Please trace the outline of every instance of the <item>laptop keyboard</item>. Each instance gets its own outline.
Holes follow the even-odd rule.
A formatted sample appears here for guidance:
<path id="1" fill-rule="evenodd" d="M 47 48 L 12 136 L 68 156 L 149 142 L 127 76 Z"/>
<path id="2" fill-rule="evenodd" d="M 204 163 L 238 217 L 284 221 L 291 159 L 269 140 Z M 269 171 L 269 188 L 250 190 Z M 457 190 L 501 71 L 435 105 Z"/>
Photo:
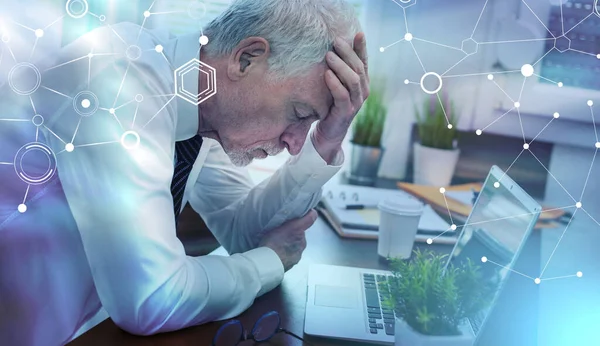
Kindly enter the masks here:
<path id="1" fill-rule="evenodd" d="M 388 279 L 389 276 L 364 273 L 362 278 L 365 290 L 365 294 L 367 309 L 367 325 L 371 334 L 379 334 L 394 335 L 395 325 L 395 314 L 393 310 L 386 307 L 384 302 L 390 298 Z"/>

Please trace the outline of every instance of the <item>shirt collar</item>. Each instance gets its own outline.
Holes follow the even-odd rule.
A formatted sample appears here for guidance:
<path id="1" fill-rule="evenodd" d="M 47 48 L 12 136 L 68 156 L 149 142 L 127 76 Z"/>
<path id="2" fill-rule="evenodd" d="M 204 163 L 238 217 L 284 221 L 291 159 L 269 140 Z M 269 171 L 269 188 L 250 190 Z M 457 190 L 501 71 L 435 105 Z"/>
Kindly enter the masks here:
<path id="1" fill-rule="evenodd" d="M 199 39 L 201 34 L 198 32 L 182 35 L 171 40 L 165 49 L 167 58 L 171 63 L 174 70 L 178 69 L 193 59 L 199 59 L 200 49 Z M 178 141 L 190 138 L 194 136 L 198 133 L 199 124 L 198 113 L 198 106 L 189 102 L 176 95 L 177 109 L 176 138 Z M 185 85 L 186 90 L 195 95 L 198 95 L 198 84 L 193 82 L 193 85 Z M 193 78 L 188 79 L 198 81 L 199 71 L 195 67 L 186 72 L 191 74 Z M 172 86 L 175 87 L 174 81 Z"/>

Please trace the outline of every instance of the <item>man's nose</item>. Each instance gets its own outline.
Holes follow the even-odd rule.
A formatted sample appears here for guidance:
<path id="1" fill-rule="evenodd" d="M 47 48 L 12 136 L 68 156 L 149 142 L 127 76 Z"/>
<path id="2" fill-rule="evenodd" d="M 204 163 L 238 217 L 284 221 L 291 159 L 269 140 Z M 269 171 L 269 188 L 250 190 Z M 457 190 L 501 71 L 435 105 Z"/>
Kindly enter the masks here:
<path id="1" fill-rule="evenodd" d="M 282 141 L 286 144 L 289 153 L 293 156 L 299 154 L 305 142 L 308 132 L 308 130 L 299 131 L 301 130 L 297 130 L 292 132 L 286 133 L 282 136 Z"/>

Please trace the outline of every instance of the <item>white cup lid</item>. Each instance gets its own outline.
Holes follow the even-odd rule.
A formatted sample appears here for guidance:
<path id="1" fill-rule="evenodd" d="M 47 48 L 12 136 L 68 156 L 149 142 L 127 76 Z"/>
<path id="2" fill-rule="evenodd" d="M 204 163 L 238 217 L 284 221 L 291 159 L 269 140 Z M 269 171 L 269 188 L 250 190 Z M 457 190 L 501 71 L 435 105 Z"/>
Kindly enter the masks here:
<path id="1" fill-rule="evenodd" d="M 379 209 L 393 214 L 413 216 L 421 215 L 423 211 L 424 207 L 422 203 L 414 198 L 400 196 L 396 196 L 381 201 L 378 205 Z"/>

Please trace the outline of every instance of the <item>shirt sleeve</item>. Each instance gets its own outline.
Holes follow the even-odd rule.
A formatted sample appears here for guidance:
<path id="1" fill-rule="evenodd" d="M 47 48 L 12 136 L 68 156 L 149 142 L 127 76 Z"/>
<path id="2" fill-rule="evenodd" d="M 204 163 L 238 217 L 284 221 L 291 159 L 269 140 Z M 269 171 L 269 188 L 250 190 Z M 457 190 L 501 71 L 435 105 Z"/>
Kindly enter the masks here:
<path id="1" fill-rule="evenodd" d="M 327 165 L 315 149 L 311 134 L 298 155 L 292 157 L 269 178 L 254 186 L 245 168 L 234 166 L 219 144 L 211 141 L 211 148 L 194 187 L 189 196 L 190 206 L 200 214 L 208 227 L 220 243 L 230 254 L 243 253 L 249 251 L 247 255 L 254 259 L 253 251 L 258 245 L 261 233 L 272 229 L 291 219 L 301 217 L 315 207 L 322 195 L 322 186 L 338 172 L 343 162 L 343 151 L 339 151 L 331 165 Z M 256 259 L 263 283 L 261 294 L 279 285 L 283 277 L 283 267 L 279 258 L 274 252 L 269 249 L 262 252 Z M 240 291 L 246 283 L 239 281 Z"/>
<path id="2" fill-rule="evenodd" d="M 53 113 L 47 120 L 44 133 L 49 145 L 57 154 L 57 172 L 79 232 L 100 301 L 117 326 L 133 334 L 146 335 L 176 330 L 211 321 L 233 317 L 246 310 L 260 293 L 273 288 L 268 279 L 282 275 L 278 267 L 266 266 L 275 256 L 271 250 L 263 248 L 254 249 L 246 248 L 230 257 L 212 256 L 194 257 L 186 256 L 183 246 L 176 236 L 170 184 L 173 172 L 174 141 L 177 118 L 176 103 L 168 82 L 172 72 L 166 67 L 161 72 L 159 62 L 139 60 L 134 63 L 119 59 L 92 71 L 89 85 L 69 85 L 68 80 L 85 81 L 88 73 L 87 62 L 79 69 L 74 65 L 70 79 L 56 70 L 49 71 L 44 78 L 46 86 L 65 95 L 75 95 L 78 90 L 92 90 L 100 107 L 93 115 L 83 117 L 75 111 L 73 99 L 51 93 Z M 65 61 L 88 53 L 80 52 L 64 56 Z M 66 150 L 68 142 L 74 143 L 74 150 Z M 94 42 L 107 42 L 100 37 L 93 37 Z M 137 95 L 143 95 L 143 102 L 135 101 Z M 127 47 L 110 47 L 110 52 Z M 95 52 L 101 53 L 102 46 L 98 44 Z M 248 205 L 244 213 L 249 214 L 252 206 Z M 94 108 L 95 98 L 89 97 Z M 140 45 L 149 45 L 141 39 Z"/>

